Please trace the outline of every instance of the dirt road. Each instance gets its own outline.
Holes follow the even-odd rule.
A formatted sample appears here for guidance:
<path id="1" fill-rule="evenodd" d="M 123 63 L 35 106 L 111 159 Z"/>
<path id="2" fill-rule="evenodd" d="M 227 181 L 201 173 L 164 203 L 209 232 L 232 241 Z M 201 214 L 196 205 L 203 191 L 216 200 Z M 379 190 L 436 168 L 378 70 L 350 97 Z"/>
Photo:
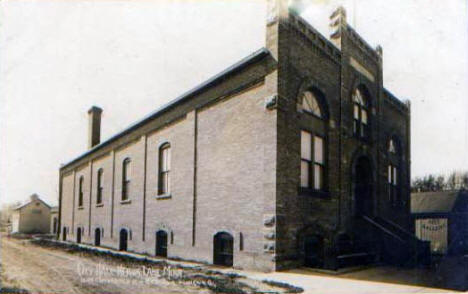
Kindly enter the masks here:
<path id="1" fill-rule="evenodd" d="M 32 293 L 155 293 L 211 293 L 207 290 L 198 288 L 194 286 L 181 285 L 161 279 L 148 279 L 144 277 L 132 276 L 122 276 L 122 267 L 117 264 L 102 257 L 87 257 L 58 250 L 52 250 L 33 245 L 26 241 L 1 237 L 1 247 L 2 281 L 4 286 L 15 287 L 27 290 Z M 101 277 L 96 275 L 96 271 L 105 272 Z"/>

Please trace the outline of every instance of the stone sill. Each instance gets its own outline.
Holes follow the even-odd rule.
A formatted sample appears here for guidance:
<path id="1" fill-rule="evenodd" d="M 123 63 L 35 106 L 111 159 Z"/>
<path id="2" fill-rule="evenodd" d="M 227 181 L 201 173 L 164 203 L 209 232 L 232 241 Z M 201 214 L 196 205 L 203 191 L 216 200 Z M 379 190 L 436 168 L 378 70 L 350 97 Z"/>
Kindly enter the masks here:
<path id="1" fill-rule="evenodd" d="M 124 200 L 120 201 L 120 204 L 130 204 L 131 202 L 131 200 Z"/>
<path id="2" fill-rule="evenodd" d="M 100 203 L 96 204 L 96 207 L 102 207 L 105 205 L 103 203 Z"/>
<path id="3" fill-rule="evenodd" d="M 76 208 L 79 210 L 83 210 L 84 208 L 84 206 L 80 206 Z"/>
<path id="4" fill-rule="evenodd" d="M 159 194 L 161 195 L 156 195 L 155 199 L 156 198 L 157 199 L 168 199 L 172 198 L 172 195 L 170 194 Z"/>
<path id="5" fill-rule="evenodd" d="M 299 192 L 298 190 L 299 195 L 304 196 L 314 197 L 319 198 L 325 198 L 325 199 L 330 197 L 329 193 L 327 191 L 311 189 L 307 188 L 299 188 Z"/>

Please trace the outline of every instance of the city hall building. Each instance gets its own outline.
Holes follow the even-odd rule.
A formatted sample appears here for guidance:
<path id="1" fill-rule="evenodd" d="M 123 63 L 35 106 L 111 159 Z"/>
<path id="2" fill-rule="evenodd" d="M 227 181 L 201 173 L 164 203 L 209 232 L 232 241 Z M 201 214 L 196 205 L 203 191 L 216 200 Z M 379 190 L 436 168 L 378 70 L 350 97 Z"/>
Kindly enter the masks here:
<path id="1" fill-rule="evenodd" d="M 105 141 L 100 143 L 100 108 L 92 107 L 89 111 L 89 150 L 60 167 L 59 228 L 58 239 L 160 256 L 266 271 L 305 265 L 332 269 L 377 261 L 406 262 L 416 256 L 417 240 L 414 236 L 409 207 L 410 183 L 410 105 L 403 103 L 384 88 L 382 78 L 382 49 L 369 46 L 346 22 L 346 12 L 340 7 L 331 17 L 332 34 L 329 41 L 279 0 L 268 0 L 268 15 L 266 25 L 266 46 Z"/>

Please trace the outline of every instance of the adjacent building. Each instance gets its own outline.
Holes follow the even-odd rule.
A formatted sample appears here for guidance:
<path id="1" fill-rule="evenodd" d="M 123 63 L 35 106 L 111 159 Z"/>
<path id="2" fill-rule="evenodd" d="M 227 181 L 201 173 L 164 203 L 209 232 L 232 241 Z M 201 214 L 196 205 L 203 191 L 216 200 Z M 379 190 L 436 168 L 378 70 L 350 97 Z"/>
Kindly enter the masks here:
<path id="1" fill-rule="evenodd" d="M 29 199 L 29 201 L 20 206 L 15 208 L 12 213 L 11 220 L 11 233 L 23 233 L 27 234 L 40 233 L 49 233 L 50 229 L 50 206 L 42 200 L 41 200 L 37 194 L 32 194 Z"/>
<path id="2" fill-rule="evenodd" d="M 332 34 L 329 41 L 298 15 L 289 11 L 284 0 L 268 0 L 268 14 L 266 24 L 266 46 L 119 133 L 100 143 L 101 108 L 94 107 L 89 110 L 89 150 L 60 167 L 59 239 L 155 255 L 268 271 L 304 265 L 336 269 L 345 266 L 382 260 L 405 262 L 414 257 L 417 240 L 412 233 L 413 227 L 410 214 L 410 108 L 383 87 L 383 55 L 381 47 L 373 48 L 347 24 L 345 11 L 340 7 L 331 17 Z"/>
<path id="3" fill-rule="evenodd" d="M 431 250 L 432 254 L 438 255 L 455 254 L 464 255 L 468 253 L 468 192 L 463 190 L 456 190 L 452 191 L 422 192 L 411 194 L 411 212 L 414 219 L 416 236 L 421 240 L 430 241 Z"/>

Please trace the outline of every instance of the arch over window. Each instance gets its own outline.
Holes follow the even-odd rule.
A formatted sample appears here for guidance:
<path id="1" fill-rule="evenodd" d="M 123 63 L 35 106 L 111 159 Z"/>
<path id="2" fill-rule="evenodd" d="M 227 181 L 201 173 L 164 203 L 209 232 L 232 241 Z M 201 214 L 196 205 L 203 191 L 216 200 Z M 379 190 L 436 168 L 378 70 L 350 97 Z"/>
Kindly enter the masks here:
<path id="1" fill-rule="evenodd" d="M 97 173 L 97 185 L 96 202 L 97 204 L 101 204 L 102 203 L 103 185 L 103 178 L 102 180 L 103 174 L 103 170 L 104 169 L 100 168 Z"/>
<path id="2" fill-rule="evenodd" d="M 170 194 L 170 180 L 171 158 L 171 147 L 169 143 L 164 143 L 159 149 L 159 162 L 158 185 L 158 195 Z"/>
<path id="3" fill-rule="evenodd" d="M 369 99 L 367 90 L 363 86 L 359 86 L 354 90 L 352 95 L 353 109 L 353 119 L 354 117 L 353 129 L 354 135 L 360 138 L 367 138 L 369 134 Z"/>
<path id="4" fill-rule="evenodd" d="M 307 91 L 303 93 L 301 98 L 302 102 L 302 109 L 306 112 L 311 113 L 320 118 L 323 118 L 323 112 L 320 105 L 319 101 L 315 93 L 311 91 Z"/>
<path id="5" fill-rule="evenodd" d="M 78 203 L 78 207 L 82 207 L 83 205 L 83 199 L 84 195 L 83 188 L 84 182 L 84 178 L 82 175 L 79 179 L 79 186 Z"/>
<path id="6" fill-rule="evenodd" d="M 129 199 L 130 189 L 131 173 L 130 169 L 130 165 L 131 161 L 130 158 L 126 158 L 123 162 L 122 167 L 122 201 L 128 200 Z"/>

